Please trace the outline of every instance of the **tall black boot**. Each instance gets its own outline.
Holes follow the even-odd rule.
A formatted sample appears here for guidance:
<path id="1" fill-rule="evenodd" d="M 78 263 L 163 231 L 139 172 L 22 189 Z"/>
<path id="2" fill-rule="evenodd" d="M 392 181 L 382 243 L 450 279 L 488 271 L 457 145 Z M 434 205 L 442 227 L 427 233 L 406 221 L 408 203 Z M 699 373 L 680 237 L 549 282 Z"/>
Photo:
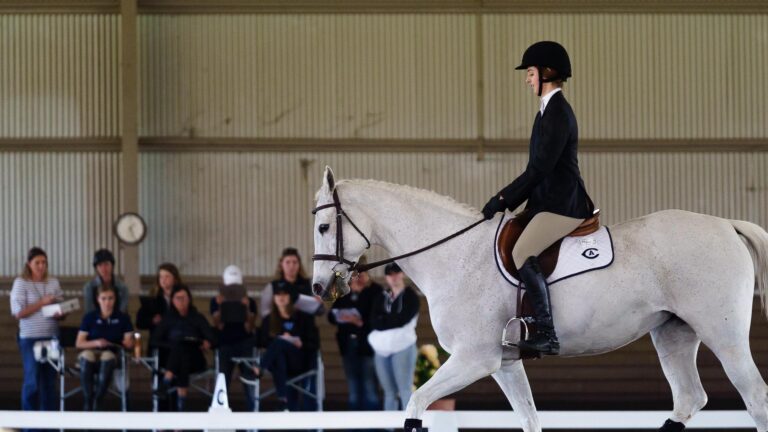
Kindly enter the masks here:
<path id="1" fill-rule="evenodd" d="M 532 256 L 527 259 L 524 264 L 518 271 L 529 297 L 532 301 L 536 323 L 536 332 L 528 339 L 519 343 L 518 346 L 520 350 L 540 352 L 543 355 L 558 355 L 560 346 L 555 331 L 552 318 L 548 287 L 545 279 L 539 266 L 537 257 Z"/>
<path id="2" fill-rule="evenodd" d="M 97 388 L 95 392 L 93 404 L 93 411 L 99 411 L 101 407 L 104 398 L 109 389 L 116 362 L 115 360 L 110 360 L 106 361 L 101 361 L 99 369 L 99 380 Z"/>
<path id="3" fill-rule="evenodd" d="M 87 361 L 86 359 L 81 357 L 79 360 L 80 372 L 81 387 L 84 403 L 84 411 L 91 411 L 93 399 L 94 377 L 96 370 L 96 363 Z"/>

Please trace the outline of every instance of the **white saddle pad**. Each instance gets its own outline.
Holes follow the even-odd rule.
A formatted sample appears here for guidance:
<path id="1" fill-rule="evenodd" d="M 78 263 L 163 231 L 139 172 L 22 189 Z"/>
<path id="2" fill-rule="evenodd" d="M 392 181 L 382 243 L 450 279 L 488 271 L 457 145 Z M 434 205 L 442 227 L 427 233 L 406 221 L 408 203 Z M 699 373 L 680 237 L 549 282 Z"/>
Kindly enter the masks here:
<path id="1" fill-rule="evenodd" d="M 614 257 L 612 238 L 608 227 L 602 225 L 597 232 L 581 237 L 567 237 L 563 239 L 556 267 L 552 274 L 547 278 L 547 282 L 551 285 L 565 279 L 591 271 L 605 268 L 612 264 Z M 520 285 L 519 281 L 508 273 L 502 264 L 497 245 L 502 228 L 512 216 L 508 211 L 501 220 L 496 233 L 493 245 L 495 259 L 499 271 L 508 282 L 516 287 Z"/>

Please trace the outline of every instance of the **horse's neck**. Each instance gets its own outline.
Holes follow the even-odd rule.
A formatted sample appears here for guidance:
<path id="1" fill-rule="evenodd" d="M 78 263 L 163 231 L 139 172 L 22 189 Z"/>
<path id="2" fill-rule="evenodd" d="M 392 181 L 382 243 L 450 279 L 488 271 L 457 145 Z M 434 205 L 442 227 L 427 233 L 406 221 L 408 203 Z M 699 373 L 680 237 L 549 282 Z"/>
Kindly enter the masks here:
<path id="1" fill-rule="evenodd" d="M 393 257 L 423 248 L 466 227 L 481 217 L 479 213 L 475 215 L 457 203 L 449 202 L 444 198 L 438 196 L 425 198 L 415 191 L 406 188 L 400 190 L 374 185 L 355 187 L 354 200 L 357 208 L 363 209 L 371 225 L 371 242 L 382 247 Z M 436 272 L 445 272 L 445 266 L 430 265 L 436 262 L 447 262 L 459 255 L 456 249 L 468 244 L 472 236 L 468 233 L 461 237 L 399 262 L 407 274 L 427 296 L 431 281 L 440 279 Z"/>

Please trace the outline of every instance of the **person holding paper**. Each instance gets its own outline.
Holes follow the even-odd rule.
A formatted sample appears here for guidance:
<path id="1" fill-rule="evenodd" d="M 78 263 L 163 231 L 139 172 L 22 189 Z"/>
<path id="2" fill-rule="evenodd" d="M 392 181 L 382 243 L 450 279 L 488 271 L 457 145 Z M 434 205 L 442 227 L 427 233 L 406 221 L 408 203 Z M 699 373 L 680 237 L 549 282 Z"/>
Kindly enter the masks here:
<path id="1" fill-rule="evenodd" d="M 111 285 L 104 285 L 97 288 L 97 299 L 98 309 L 88 313 L 83 317 L 76 341 L 76 347 L 82 350 L 79 357 L 81 385 L 84 402 L 84 411 L 99 411 L 102 401 L 108 390 L 117 361 L 116 355 L 120 348 L 132 349 L 134 342 L 132 335 L 133 329 L 129 316 L 116 308 L 117 298 L 116 288 Z"/>
<path id="2" fill-rule="evenodd" d="M 225 380 L 228 390 L 236 364 L 232 359 L 239 357 L 252 357 L 255 341 L 256 302 L 247 295 L 246 288 L 243 283 L 243 274 L 239 267 L 229 264 L 222 275 L 223 283 L 218 295 L 210 299 L 209 309 L 213 322 L 213 326 L 218 330 L 219 340 L 219 348 L 218 352 L 220 369 L 225 375 Z M 255 397 L 248 385 L 244 381 L 243 388 L 248 411 L 255 411 Z M 247 380 L 252 378 L 251 369 L 240 363 L 239 367 L 241 376 Z"/>
<path id="3" fill-rule="evenodd" d="M 275 279 L 265 286 L 261 293 L 261 297 L 260 310 L 263 317 L 269 315 L 271 309 L 272 295 L 277 285 L 289 285 L 294 286 L 299 295 L 294 303 L 294 307 L 304 312 L 314 315 L 322 315 L 324 311 L 322 300 L 313 294 L 311 288 L 311 281 L 307 276 L 298 250 L 292 247 L 288 247 L 283 250 L 278 262 L 275 274 Z"/>
<path id="4" fill-rule="evenodd" d="M 288 409 L 288 389 L 286 383 L 289 376 L 294 376 L 311 368 L 313 359 L 319 347 L 319 333 L 314 321 L 314 317 L 293 307 L 298 297 L 298 291 L 290 284 L 275 285 L 271 307 L 271 313 L 263 319 L 259 335 L 259 346 L 266 349 L 261 357 L 260 367 L 254 368 L 254 373 L 258 379 L 264 370 L 268 370 L 272 374 L 279 403 L 280 410 Z"/>
<path id="5" fill-rule="evenodd" d="M 351 290 L 349 294 L 336 300 L 333 304 L 327 318 L 330 323 L 337 326 L 336 338 L 341 355 L 348 386 L 348 405 L 350 410 L 376 410 L 380 408 L 377 390 L 377 383 L 373 357 L 373 351 L 367 339 L 371 330 L 370 317 L 373 307 L 374 300 L 382 295 L 383 289 L 380 285 L 372 281 L 367 272 L 360 272 L 357 277 L 350 280 L 349 285 Z M 360 258 L 359 263 L 365 264 L 366 260 L 364 256 Z"/>
<path id="6" fill-rule="evenodd" d="M 48 341 L 58 336 L 58 320 L 61 316 L 47 317 L 42 314 L 43 307 L 60 301 L 64 298 L 58 280 L 49 276 L 46 251 L 38 247 L 32 247 L 29 252 L 21 275 L 14 280 L 10 296 L 11 313 L 19 323 L 18 342 L 23 364 L 22 409 L 26 411 L 49 411 L 58 409 L 58 395 L 55 388 L 56 372 L 50 364 L 38 362 L 35 358 L 34 345 Z"/>

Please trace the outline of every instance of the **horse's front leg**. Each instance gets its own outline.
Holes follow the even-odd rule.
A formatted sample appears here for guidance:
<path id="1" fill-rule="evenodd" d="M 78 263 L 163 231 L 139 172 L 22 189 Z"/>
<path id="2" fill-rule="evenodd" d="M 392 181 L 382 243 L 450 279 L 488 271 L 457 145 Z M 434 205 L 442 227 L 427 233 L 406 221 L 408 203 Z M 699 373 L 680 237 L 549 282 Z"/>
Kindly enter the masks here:
<path id="1" fill-rule="evenodd" d="M 425 384 L 413 393 L 406 408 L 405 432 L 423 432 L 421 418 L 428 405 L 441 398 L 459 391 L 470 384 L 495 372 L 500 366 L 501 359 L 500 352 L 475 347 L 471 353 L 461 352 L 454 352 L 448 359 Z"/>
<path id="2" fill-rule="evenodd" d="M 496 380 L 511 404 L 513 409 L 520 418 L 524 432 L 541 432 L 541 427 L 531 391 L 528 379 L 521 360 L 504 361 L 500 369 L 492 375 L 495 380 Z"/>

